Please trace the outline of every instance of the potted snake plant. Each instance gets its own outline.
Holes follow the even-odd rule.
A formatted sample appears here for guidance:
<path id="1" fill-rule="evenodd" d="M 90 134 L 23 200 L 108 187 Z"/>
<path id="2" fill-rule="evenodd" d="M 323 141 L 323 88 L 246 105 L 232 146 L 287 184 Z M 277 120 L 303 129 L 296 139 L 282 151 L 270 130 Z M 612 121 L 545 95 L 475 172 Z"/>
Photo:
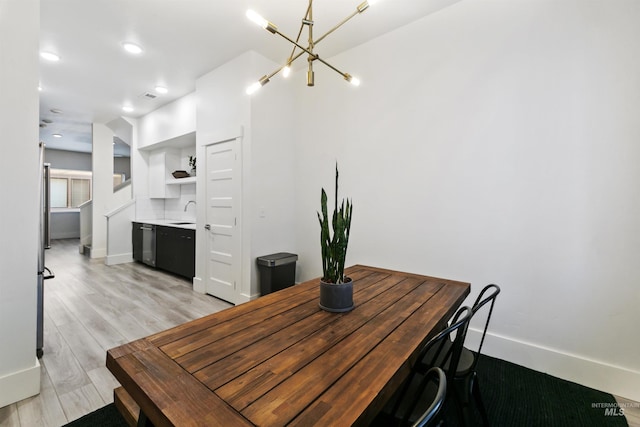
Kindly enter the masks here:
<path id="1" fill-rule="evenodd" d="M 327 206 L 327 195 L 323 187 L 321 193 L 321 212 L 317 213 L 320 226 L 320 237 L 323 272 L 320 285 L 320 307 L 326 311 L 335 312 L 345 312 L 353 309 L 353 281 L 344 275 L 344 270 L 350 231 L 353 205 L 349 199 L 342 201 L 338 207 L 338 180 L 339 176 L 337 163 L 336 165 L 334 209 L 330 224 Z"/>

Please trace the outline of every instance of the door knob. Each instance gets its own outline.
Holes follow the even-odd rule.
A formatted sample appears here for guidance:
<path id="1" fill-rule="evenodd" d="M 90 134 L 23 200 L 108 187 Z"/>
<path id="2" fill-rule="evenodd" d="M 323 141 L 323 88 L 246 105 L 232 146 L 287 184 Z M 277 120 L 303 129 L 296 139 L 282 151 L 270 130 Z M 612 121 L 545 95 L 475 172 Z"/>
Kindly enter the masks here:
<path id="1" fill-rule="evenodd" d="M 207 230 L 210 230 L 211 228 L 210 224 L 207 224 L 203 227 Z"/>

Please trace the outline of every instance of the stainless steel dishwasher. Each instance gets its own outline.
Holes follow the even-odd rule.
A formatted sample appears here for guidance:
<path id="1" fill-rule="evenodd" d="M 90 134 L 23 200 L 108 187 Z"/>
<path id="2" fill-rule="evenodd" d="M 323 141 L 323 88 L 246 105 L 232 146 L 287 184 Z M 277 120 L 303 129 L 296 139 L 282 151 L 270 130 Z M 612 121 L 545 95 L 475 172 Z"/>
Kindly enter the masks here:
<path id="1" fill-rule="evenodd" d="M 151 224 L 142 224 L 140 228 L 142 231 L 142 263 L 155 267 L 156 265 L 156 226 Z"/>

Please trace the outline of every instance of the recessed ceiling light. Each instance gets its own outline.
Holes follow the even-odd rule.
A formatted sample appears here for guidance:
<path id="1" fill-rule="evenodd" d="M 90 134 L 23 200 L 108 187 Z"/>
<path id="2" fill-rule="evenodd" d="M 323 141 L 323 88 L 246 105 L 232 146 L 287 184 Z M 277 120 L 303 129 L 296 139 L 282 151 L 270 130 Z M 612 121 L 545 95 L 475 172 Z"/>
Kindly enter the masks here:
<path id="1" fill-rule="evenodd" d="M 124 112 L 133 112 L 133 110 L 134 110 L 132 106 L 130 106 L 126 105 L 128 106 L 123 106 L 122 109 Z"/>
<path id="2" fill-rule="evenodd" d="M 135 54 L 141 54 L 143 50 L 141 47 L 133 43 L 129 42 L 123 42 L 122 45 L 125 50 L 130 53 Z"/>
<path id="3" fill-rule="evenodd" d="M 49 61 L 56 62 L 60 60 L 59 54 L 58 56 L 57 54 L 50 52 L 41 52 L 40 55 L 43 59 L 45 59 Z"/>
<path id="4" fill-rule="evenodd" d="M 43 90 L 41 85 L 38 85 L 38 91 L 42 91 Z"/>
<path id="5" fill-rule="evenodd" d="M 50 109 L 50 112 L 54 114 L 62 114 L 63 112 L 61 110 L 57 109 Z"/>
<path id="6" fill-rule="evenodd" d="M 156 86 L 155 89 L 156 92 L 160 94 L 164 94 L 168 93 L 168 89 L 166 87 L 160 86 Z"/>
<path id="7" fill-rule="evenodd" d="M 62 135 L 60 134 L 53 134 L 51 135 L 55 138 L 62 138 Z"/>

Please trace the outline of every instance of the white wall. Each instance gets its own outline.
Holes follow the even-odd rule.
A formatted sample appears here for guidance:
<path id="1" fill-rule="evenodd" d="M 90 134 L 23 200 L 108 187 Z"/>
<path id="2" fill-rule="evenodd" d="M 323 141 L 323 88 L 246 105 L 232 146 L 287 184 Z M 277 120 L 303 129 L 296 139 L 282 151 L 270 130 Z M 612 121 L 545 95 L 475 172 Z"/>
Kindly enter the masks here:
<path id="1" fill-rule="evenodd" d="M 40 385 L 40 368 L 35 354 L 36 344 L 36 289 L 39 194 L 38 115 L 38 92 L 39 0 L 0 0 L 0 105 L 0 132 L 2 136 L 0 162 L 0 178 L 4 184 L 0 188 L 0 196 L 4 202 L 0 208 L 0 234 L 4 243 L 0 248 L 0 369 L 0 408 L 7 405 L 38 393 Z"/>
<path id="2" fill-rule="evenodd" d="M 251 125 L 248 131 L 251 136 L 251 193 L 246 199 L 249 204 L 248 209 L 251 226 L 251 282 L 255 293 L 259 292 L 259 273 L 256 266 L 257 257 L 279 252 L 296 252 L 294 207 L 296 203 L 294 165 L 294 149 L 293 126 L 290 120 L 294 116 L 292 94 L 293 87 L 292 82 L 277 79 L 265 86 L 262 91 L 251 96 Z M 254 80 L 272 70 L 279 65 L 264 61 L 256 64 L 257 75 L 253 75 Z"/>
<path id="3" fill-rule="evenodd" d="M 61 239 L 80 238 L 80 214 L 79 210 L 66 210 L 60 211 L 51 212 L 50 219 L 50 231 L 52 240 Z"/>
<path id="4" fill-rule="evenodd" d="M 638 124 L 640 74 L 639 39 L 640 3 L 630 0 L 566 0 L 515 2 L 504 0 L 463 1 L 330 60 L 341 68 L 361 77 L 363 85 L 355 91 L 340 76 L 317 65 L 316 88 L 298 87 L 296 113 L 290 123 L 296 123 L 296 228 L 302 280 L 318 276 L 321 271 L 316 213 L 321 186 L 332 188 L 334 160 L 340 161 L 342 195 L 354 198 L 354 218 L 348 264 L 362 263 L 472 282 L 472 298 L 486 283 L 495 282 L 503 287 L 493 318 L 486 353 L 640 401 L 639 287 L 640 260 L 640 167 L 640 128 Z"/>
<path id="5" fill-rule="evenodd" d="M 291 112 L 291 97 L 280 82 L 274 81 L 267 86 L 273 93 L 252 98 L 245 94 L 246 87 L 266 73 L 272 71 L 277 65 L 254 52 L 248 52 L 201 77 L 196 83 L 197 105 L 197 157 L 204 160 L 206 145 L 241 136 L 242 166 L 242 216 L 239 221 L 242 232 L 242 272 L 241 289 L 242 299 L 234 302 L 239 303 L 259 295 L 255 260 L 257 256 L 285 250 L 292 252 L 295 248 L 293 209 L 294 204 L 292 167 L 293 155 L 290 118 Z M 202 289 L 201 281 L 205 274 L 206 253 L 205 236 L 198 226 L 196 274 L 194 289 Z M 198 223 L 204 224 L 206 199 L 204 192 L 205 179 L 202 169 L 198 174 L 199 197 L 198 210 Z"/>
<path id="6" fill-rule="evenodd" d="M 92 241 L 91 258 L 97 258 L 107 257 L 107 222 L 105 214 L 115 208 L 113 201 L 113 131 L 103 124 L 94 123 L 92 137 L 93 146 L 92 161 L 93 178 L 92 181 L 93 216 L 92 223 Z M 104 159 L 110 159 L 105 162 Z"/>
<path id="7" fill-rule="evenodd" d="M 119 191 L 127 193 L 121 201 L 120 206 L 106 215 L 107 221 L 107 255 L 105 261 L 105 265 L 112 265 L 133 262 L 132 235 L 132 222 L 135 218 L 135 204 L 131 197 L 131 188 L 128 187 Z"/>

